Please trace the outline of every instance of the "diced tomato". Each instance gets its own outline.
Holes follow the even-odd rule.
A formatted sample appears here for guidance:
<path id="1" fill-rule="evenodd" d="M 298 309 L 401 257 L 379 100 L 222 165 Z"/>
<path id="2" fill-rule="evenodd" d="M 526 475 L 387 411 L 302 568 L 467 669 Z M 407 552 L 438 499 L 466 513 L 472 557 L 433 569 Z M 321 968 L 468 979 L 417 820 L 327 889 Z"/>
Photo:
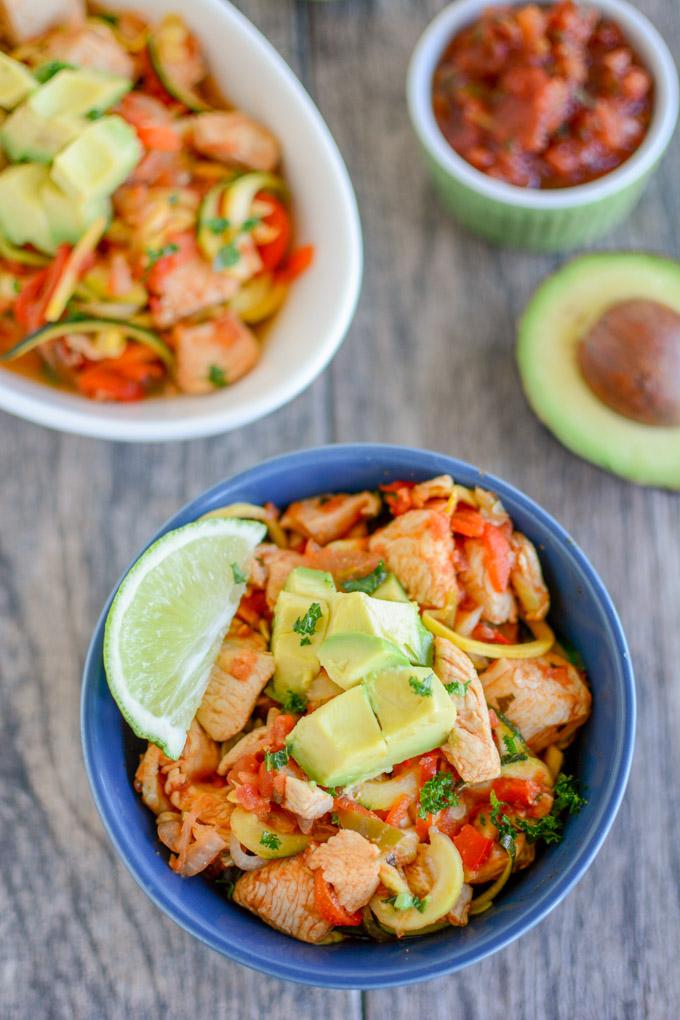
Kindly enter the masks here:
<path id="1" fill-rule="evenodd" d="M 495 842 L 487 838 L 470 824 L 465 824 L 457 835 L 453 837 L 453 841 L 460 854 L 465 870 L 471 872 L 477 871 L 487 861 Z"/>
<path id="2" fill-rule="evenodd" d="M 14 304 L 14 313 L 17 320 L 29 333 L 33 332 L 45 323 L 45 313 L 51 297 L 60 279 L 72 250 L 70 245 L 60 245 L 50 265 L 35 275 L 31 280 L 24 284 Z"/>
<path id="3" fill-rule="evenodd" d="M 226 777 L 230 783 L 238 783 L 242 774 L 253 774 L 257 775 L 262 761 L 262 755 L 252 754 L 243 755 L 237 759 Z"/>
<path id="4" fill-rule="evenodd" d="M 486 524 L 482 537 L 485 551 L 485 565 L 491 584 L 495 591 L 501 593 L 507 590 L 512 562 L 512 552 L 508 536 L 502 527 Z"/>
<path id="5" fill-rule="evenodd" d="M 482 516 L 477 510 L 465 508 L 462 508 L 455 511 L 451 517 L 451 527 L 453 531 L 468 537 L 480 537 L 484 534 L 485 526 L 485 522 Z"/>
<path id="6" fill-rule="evenodd" d="M 507 777 L 501 777 L 493 782 L 493 789 L 498 799 L 516 807 L 530 807 L 537 800 L 541 793 L 541 785 L 533 780 L 525 780 Z"/>
<path id="7" fill-rule="evenodd" d="M 426 842 L 429 837 L 429 830 L 434 821 L 434 815 L 429 814 L 424 818 L 422 818 L 419 813 L 416 818 L 416 830 L 418 837 L 421 842 Z"/>
<path id="8" fill-rule="evenodd" d="M 292 230 L 290 216 L 284 204 L 277 197 L 265 192 L 259 192 L 256 197 L 256 201 L 268 205 L 271 211 L 262 217 L 262 223 L 278 232 L 272 240 L 265 244 L 258 245 L 258 251 L 265 270 L 273 270 L 281 263 L 289 248 Z"/>
<path id="9" fill-rule="evenodd" d="M 484 642 L 505 645 L 510 645 L 514 643 L 509 639 L 496 627 L 483 623 L 479 623 L 474 629 L 471 635 L 473 639 Z"/>
<path id="10" fill-rule="evenodd" d="M 311 244 L 296 249 L 291 253 L 277 272 L 277 277 L 281 282 L 290 283 L 305 272 L 312 263 L 314 256 L 314 248 Z"/>
<path id="11" fill-rule="evenodd" d="M 165 152 L 179 152 L 182 147 L 182 140 L 176 129 L 169 113 L 160 103 L 157 98 L 135 91 L 127 94 L 120 103 L 118 112 L 135 130 L 144 148 Z"/>
<path id="12" fill-rule="evenodd" d="M 274 789 L 274 779 L 277 774 L 275 771 L 267 769 L 265 762 L 262 762 L 258 771 L 258 785 L 261 795 L 271 800 Z"/>
<path id="13" fill-rule="evenodd" d="M 271 615 L 266 599 L 266 594 L 264 590 L 258 589 L 242 597 L 237 614 L 242 619 L 256 628 L 261 619 L 269 619 Z"/>
<path id="14" fill-rule="evenodd" d="M 99 364 L 93 364 L 78 372 L 76 379 L 76 384 L 81 393 L 90 399 L 109 400 L 120 402 L 131 402 L 139 400 L 145 396 L 146 390 L 142 383 L 126 377 L 112 368 Z"/>
<path id="15" fill-rule="evenodd" d="M 390 825 L 398 827 L 408 819 L 409 808 L 414 799 L 407 793 L 400 795 L 385 816 L 385 822 Z"/>
<path id="16" fill-rule="evenodd" d="M 256 785 L 249 783 L 235 785 L 234 792 L 235 798 L 239 804 L 247 810 L 255 812 L 260 817 L 266 817 L 270 809 L 270 801 L 266 798 L 262 797 Z"/>
<path id="17" fill-rule="evenodd" d="M 463 820 L 460 816 L 459 812 L 445 809 L 438 813 L 436 823 L 438 830 L 449 836 L 452 840 L 460 830 L 463 824 Z"/>
<path id="18" fill-rule="evenodd" d="M 324 880 L 322 869 L 317 869 L 315 873 L 314 886 L 315 905 L 318 912 L 324 919 L 334 926 L 350 927 L 360 925 L 362 921 L 361 911 L 350 913 L 340 904 L 331 885 Z"/>
<path id="19" fill-rule="evenodd" d="M 277 803 L 281 803 L 285 796 L 286 776 L 279 772 L 273 772 L 273 788 L 272 799 Z"/>
<path id="20" fill-rule="evenodd" d="M 273 751 L 281 750 L 285 744 L 285 739 L 292 730 L 296 724 L 296 720 L 291 714 L 282 713 L 275 718 L 271 728 L 270 749 Z"/>
<path id="21" fill-rule="evenodd" d="M 421 787 L 426 782 L 434 777 L 438 770 L 439 760 L 439 751 L 433 751 L 421 757 L 418 762 L 419 768 L 419 779 Z"/>
<path id="22" fill-rule="evenodd" d="M 162 288 L 162 283 L 167 274 L 175 269 L 194 255 L 196 251 L 196 242 L 194 234 L 188 233 L 175 235 L 169 239 L 167 246 L 168 254 L 161 255 L 148 270 L 147 279 L 148 286 L 152 290 L 158 290 Z"/>
<path id="23" fill-rule="evenodd" d="M 415 482 L 409 481 L 394 481 L 394 482 L 380 486 L 380 490 L 385 493 L 385 499 L 392 514 L 396 516 L 404 513 L 411 509 L 412 505 L 412 498 L 410 490 L 414 487 Z"/>

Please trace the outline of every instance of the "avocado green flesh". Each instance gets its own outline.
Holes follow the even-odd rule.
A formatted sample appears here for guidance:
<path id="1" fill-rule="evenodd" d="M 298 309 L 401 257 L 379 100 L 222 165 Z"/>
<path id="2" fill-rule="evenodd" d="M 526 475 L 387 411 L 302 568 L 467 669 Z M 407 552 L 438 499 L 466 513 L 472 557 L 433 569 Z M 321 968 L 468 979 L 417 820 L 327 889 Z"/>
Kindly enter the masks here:
<path id="1" fill-rule="evenodd" d="M 384 671 L 368 680 L 366 684 L 369 700 L 378 720 L 387 745 L 392 765 L 416 756 L 443 745 L 455 723 L 456 710 L 452 700 L 438 677 L 428 668 L 408 666 Z"/>
<path id="2" fill-rule="evenodd" d="M 119 116 L 108 116 L 93 122 L 72 142 L 57 155 L 52 165 L 51 175 L 53 180 L 65 193 L 81 198 L 98 199 L 110 194 L 125 180 L 141 157 L 142 149 L 134 130 Z"/>
<path id="3" fill-rule="evenodd" d="M 82 129 L 82 123 L 78 118 L 67 116 L 44 117 L 30 108 L 29 104 L 23 104 L 14 111 L 2 125 L 0 129 L 0 141 L 9 159 L 15 162 L 25 160 L 46 163 L 51 162 L 55 155 L 78 136 Z"/>
<path id="4" fill-rule="evenodd" d="M 382 638 L 396 645 L 410 662 L 421 665 L 429 665 L 432 657 L 432 636 L 424 627 L 420 619 L 417 604 L 396 602 L 373 598 L 360 592 L 338 593 L 334 600 L 332 616 L 328 636 L 343 633 L 359 632 Z"/>
<path id="5" fill-rule="evenodd" d="M 394 666 L 409 666 L 408 660 L 401 650 L 391 642 L 373 635 L 358 633 L 340 633 L 327 638 L 320 646 L 318 656 L 321 665 L 335 683 L 346 689 L 359 682 L 369 674 Z"/>
<path id="6" fill-rule="evenodd" d="M 52 252 L 54 248 L 47 215 L 37 197 L 41 185 L 48 180 L 49 171 L 44 165 L 35 163 L 12 165 L 0 173 L 0 231 L 8 240 L 17 245 L 32 244 L 41 251 Z"/>
<path id="7" fill-rule="evenodd" d="M 283 590 L 277 600 L 274 616 L 271 647 L 275 662 L 275 670 L 270 692 L 275 699 L 285 701 L 289 693 L 304 694 L 319 670 L 318 650 L 326 634 L 330 613 L 328 602 L 322 599 L 297 594 Z M 314 603 L 320 606 L 321 614 L 312 633 L 300 633 L 294 629 L 298 621 L 302 621 Z"/>
<path id="8" fill-rule="evenodd" d="M 579 342 L 609 307 L 620 302 L 636 299 L 660 302 L 680 315 L 680 263 L 654 255 L 631 253 L 602 253 L 577 258 L 547 279 L 533 295 L 519 324 L 517 356 L 522 383 L 529 403 L 539 418 L 568 449 L 598 466 L 638 484 L 674 489 L 680 489 L 680 427 L 656 427 L 630 420 L 608 408 L 593 394 L 580 373 L 576 356 Z"/>
<path id="9" fill-rule="evenodd" d="M 0 52 L 0 107 L 6 110 L 11 110 L 37 88 L 37 82 L 25 65 L 4 53 Z"/>
<path id="10" fill-rule="evenodd" d="M 410 602 L 409 597 L 401 584 L 394 574 L 389 574 L 387 578 L 373 593 L 373 597 L 390 601 L 405 602 Z"/>
<path id="11" fill-rule="evenodd" d="M 302 567 L 297 567 L 289 574 L 284 587 L 285 591 L 311 598 L 320 598 L 326 600 L 333 596 L 336 592 L 336 587 L 332 575 L 328 572 Z"/>
<path id="12" fill-rule="evenodd" d="M 127 79 L 84 68 L 74 69 L 61 70 L 33 93 L 25 105 L 37 114 L 48 119 L 57 116 L 65 115 L 80 118 L 91 112 L 101 113 L 113 106 L 131 89 L 132 82 Z M 82 127 L 86 126 L 86 122 L 82 121 Z"/>

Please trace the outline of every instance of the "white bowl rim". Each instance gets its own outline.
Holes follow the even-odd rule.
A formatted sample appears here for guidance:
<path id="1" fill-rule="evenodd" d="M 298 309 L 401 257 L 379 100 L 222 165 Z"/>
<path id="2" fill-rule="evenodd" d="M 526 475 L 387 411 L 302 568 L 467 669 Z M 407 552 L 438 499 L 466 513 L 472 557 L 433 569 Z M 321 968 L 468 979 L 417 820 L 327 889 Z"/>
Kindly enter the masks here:
<path id="1" fill-rule="evenodd" d="M 228 0 L 201 0 L 201 7 L 224 26 L 220 31 L 228 31 L 228 20 L 252 42 L 286 82 L 311 124 L 325 153 L 329 172 L 335 177 L 336 199 L 346 223 L 348 258 L 343 262 L 342 282 L 335 300 L 337 304 L 331 325 L 304 358 L 293 364 L 278 385 L 249 400 L 247 406 L 232 405 L 220 399 L 223 393 L 197 398 L 177 397 L 154 400 L 152 405 L 160 411 L 156 417 L 145 418 L 135 413 L 137 408 L 151 406 L 151 402 L 121 405 L 101 403 L 63 391 L 52 391 L 49 386 L 5 370 L 0 370 L 0 409 L 35 423 L 64 432 L 102 439 L 131 442 L 149 442 L 185 440 L 221 434 L 246 425 L 277 410 L 303 392 L 326 367 L 343 341 L 353 318 L 360 295 L 363 270 L 363 244 L 360 218 L 355 194 L 345 163 L 329 128 L 312 98 L 287 63 L 265 36 Z M 201 401 L 201 410 L 182 415 L 182 404 L 188 401 Z"/>
<path id="2" fill-rule="evenodd" d="M 482 196 L 513 207 L 536 210 L 563 210 L 602 200 L 632 184 L 651 170 L 663 154 L 673 134 L 678 116 L 679 94 L 677 69 L 669 49 L 659 32 L 649 19 L 626 0 L 593 0 L 591 5 L 618 23 L 654 78 L 655 92 L 654 110 L 647 134 L 638 149 L 618 168 L 591 182 L 561 189 L 547 190 L 524 188 L 495 179 L 474 168 L 449 145 L 438 127 L 431 105 L 432 75 L 446 45 L 456 33 L 488 7 L 500 5 L 500 0 L 454 0 L 431 21 L 414 49 L 409 66 L 407 85 L 407 99 L 412 124 L 424 148 L 445 171 Z M 502 0 L 515 7 L 529 0 Z"/>

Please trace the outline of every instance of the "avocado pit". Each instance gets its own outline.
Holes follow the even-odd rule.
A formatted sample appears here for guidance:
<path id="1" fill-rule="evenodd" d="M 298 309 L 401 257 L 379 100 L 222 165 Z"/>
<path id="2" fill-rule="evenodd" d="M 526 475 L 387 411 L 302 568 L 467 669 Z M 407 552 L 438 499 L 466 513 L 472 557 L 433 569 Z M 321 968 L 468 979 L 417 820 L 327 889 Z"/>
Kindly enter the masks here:
<path id="1" fill-rule="evenodd" d="M 577 354 L 580 370 L 591 391 L 608 407 L 627 418 L 652 426 L 680 426 L 680 315 L 667 306 L 652 300 L 635 299 L 614 304 L 606 311 L 579 343 Z"/>

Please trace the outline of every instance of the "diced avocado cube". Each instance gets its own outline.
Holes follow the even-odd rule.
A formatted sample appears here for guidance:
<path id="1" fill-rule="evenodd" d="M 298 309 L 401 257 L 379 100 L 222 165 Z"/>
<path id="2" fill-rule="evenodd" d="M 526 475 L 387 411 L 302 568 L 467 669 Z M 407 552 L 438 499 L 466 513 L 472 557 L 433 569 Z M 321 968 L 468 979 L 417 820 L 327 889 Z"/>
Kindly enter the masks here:
<path id="1" fill-rule="evenodd" d="M 388 748 L 390 764 L 395 764 L 439 747 L 445 742 L 455 722 L 456 710 L 452 700 L 441 682 L 431 669 L 410 666 L 386 670 L 368 679 L 365 685 L 371 705 L 377 717 Z"/>
<path id="2" fill-rule="evenodd" d="M 11 242 L 16 245 L 32 244 L 41 251 L 51 253 L 54 249 L 46 213 L 39 198 L 40 187 L 48 177 L 48 170 L 44 165 L 35 163 L 26 163 L 8 167 L 0 173 L 0 232 Z"/>
<path id="3" fill-rule="evenodd" d="M 429 666 L 432 658 L 432 637 L 421 622 L 417 604 L 410 602 L 404 603 L 375 598 L 360 592 L 338 593 L 333 602 L 332 618 L 328 633 L 329 637 L 339 633 L 358 632 L 375 635 L 393 643 L 401 649 L 411 663 Z"/>
<path id="4" fill-rule="evenodd" d="M 319 597 L 326 600 L 332 597 L 336 592 L 335 581 L 330 573 L 303 567 L 297 567 L 289 574 L 284 587 L 285 591 L 313 598 Z"/>
<path id="5" fill-rule="evenodd" d="M 6 110 L 12 110 L 39 86 L 35 78 L 23 64 L 0 51 L 0 107 Z"/>
<path id="6" fill-rule="evenodd" d="M 111 194 L 127 177 L 142 156 L 142 148 L 133 129 L 121 117 L 109 116 L 90 123 L 79 136 L 57 155 L 52 166 L 52 180 L 68 194 L 89 199 L 101 198 Z"/>
<path id="7" fill-rule="evenodd" d="M 344 786 L 379 773 L 389 767 L 387 746 L 369 702 L 365 687 L 360 685 L 334 698 L 313 712 L 299 720 L 289 737 L 287 744 L 289 752 L 309 777 L 324 786 Z"/>
<path id="8" fill-rule="evenodd" d="M 326 639 L 321 645 L 318 652 L 319 662 L 334 682 L 343 688 L 348 689 L 370 674 L 395 666 L 409 666 L 409 661 L 402 651 L 391 642 L 374 635 L 354 632 L 355 633 L 336 634 Z"/>
<path id="9" fill-rule="evenodd" d="M 386 600 L 401 602 L 409 602 L 410 600 L 405 590 L 395 575 L 391 572 L 387 578 L 373 593 L 373 597 Z"/>
<path id="10" fill-rule="evenodd" d="M 66 194 L 49 178 L 41 184 L 39 191 L 40 201 L 46 213 L 54 249 L 63 243 L 75 244 L 94 220 L 101 216 L 108 220 L 111 216 L 111 199 L 105 198 L 93 200 L 80 199 Z"/>
<path id="11" fill-rule="evenodd" d="M 0 141 L 4 150 L 12 162 L 31 161 L 50 163 L 56 154 L 64 148 L 82 132 L 84 124 L 80 119 L 68 116 L 56 116 L 47 118 L 37 113 L 27 104 L 22 104 L 9 116 L 0 129 Z"/>
<path id="12" fill-rule="evenodd" d="M 131 80 L 91 69 L 74 69 L 61 70 L 33 93 L 27 102 L 27 106 L 44 118 L 65 115 L 80 118 L 92 113 L 103 113 L 117 103 L 128 92 L 132 85 Z"/>
<path id="13" fill-rule="evenodd" d="M 274 656 L 275 670 L 271 689 L 273 697 L 285 701 L 288 692 L 304 693 L 319 671 L 318 649 L 325 637 L 330 617 L 330 611 L 327 601 L 282 591 L 277 599 L 274 616 L 271 647 Z"/>

